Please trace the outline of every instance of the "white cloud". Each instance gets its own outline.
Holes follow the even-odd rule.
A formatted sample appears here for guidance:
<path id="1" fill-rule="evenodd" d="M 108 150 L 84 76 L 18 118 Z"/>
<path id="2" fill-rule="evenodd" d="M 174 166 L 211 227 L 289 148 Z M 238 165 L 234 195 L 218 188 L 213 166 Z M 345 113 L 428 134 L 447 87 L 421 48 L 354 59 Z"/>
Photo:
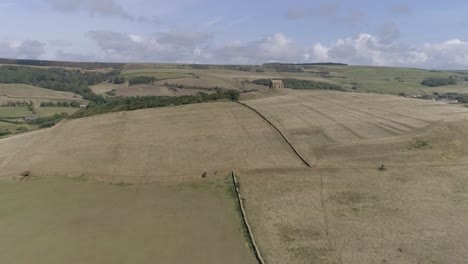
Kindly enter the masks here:
<path id="1" fill-rule="evenodd" d="M 143 35 L 127 34 L 109 31 L 90 31 L 89 35 L 97 44 L 102 51 L 103 56 L 99 60 L 120 61 L 152 61 L 175 62 L 193 62 L 201 59 L 202 53 L 211 37 L 211 33 L 172 31 L 149 35 Z"/>
<path id="2" fill-rule="evenodd" d="M 75 12 L 86 12 L 92 16 L 98 16 L 119 17 L 127 20 L 136 21 L 142 23 L 158 23 L 160 19 L 156 18 L 156 17 L 152 19 L 144 16 L 135 16 L 131 14 L 120 4 L 115 0 L 44 0 L 54 9 L 60 12 L 72 13 Z"/>
<path id="3" fill-rule="evenodd" d="M 315 52 L 316 56 L 311 58 L 322 61 L 329 61 L 342 62 L 352 64 L 384 66 L 424 66 L 427 60 L 430 55 L 425 53 L 423 50 L 417 48 L 409 47 L 393 42 L 388 42 L 369 34 L 363 33 L 356 36 L 338 40 L 328 46 L 325 46 L 321 44 L 312 46 L 311 50 Z"/>
<path id="4" fill-rule="evenodd" d="M 14 41 L 0 42 L 0 57 L 6 58 L 29 59 L 37 59 L 41 57 L 41 56 L 45 54 L 45 48 L 46 44 L 36 40 L 26 40 L 22 41 L 18 40 L 12 40 Z"/>
<path id="5" fill-rule="evenodd" d="M 468 42 L 457 39 L 448 40 L 438 43 L 429 43 L 416 46 L 409 46 L 398 42 L 398 30 L 391 25 L 378 36 L 362 33 L 352 37 L 342 38 L 328 44 L 324 43 L 315 43 L 307 48 L 303 48 L 283 33 L 277 33 L 254 41 L 246 42 L 235 40 L 228 41 L 217 45 L 213 44 L 214 35 L 210 33 L 200 32 L 171 31 L 149 35 L 129 34 L 107 31 L 89 31 L 89 37 L 95 41 L 99 49 L 94 53 L 101 55 L 92 59 L 98 61 L 146 62 L 212 63 L 231 64 L 261 64 L 267 62 L 295 62 L 299 63 L 314 62 L 338 62 L 359 65 L 391 66 L 414 67 L 436 69 L 468 69 Z M 20 54 L 24 57 L 27 52 L 18 52 L 26 48 L 19 48 L 24 44 L 16 42 L 0 45 L 0 52 L 5 49 L 18 50 L 15 54 Z M 79 54 L 67 54 L 63 52 L 56 55 L 68 58 L 82 59 Z M 41 46 L 39 42 L 37 52 L 28 54 L 41 54 Z M 82 58 L 89 58 L 88 54 Z M 30 49 L 33 45 L 27 45 Z"/>
<path id="6" fill-rule="evenodd" d="M 282 33 L 277 33 L 270 36 L 266 37 L 257 41 L 243 43 L 239 41 L 226 42 L 223 46 L 214 48 L 207 53 L 211 54 L 209 59 L 215 62 L 222 63 L 251 64 L 278 61 L 289 61 L 291 62 L 303 60 L 304 54 L 300 47 L 295 44 L 293 40 L 289 38 Z"/>

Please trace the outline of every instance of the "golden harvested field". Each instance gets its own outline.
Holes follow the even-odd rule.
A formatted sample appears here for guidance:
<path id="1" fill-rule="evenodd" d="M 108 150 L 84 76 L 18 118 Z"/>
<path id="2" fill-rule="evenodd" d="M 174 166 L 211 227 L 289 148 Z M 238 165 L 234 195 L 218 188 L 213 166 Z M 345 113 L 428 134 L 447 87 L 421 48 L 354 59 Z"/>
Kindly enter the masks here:
<path id="1" fill-rule="evenodd" d="M 38 176 L 75 176 L 84 175 L 109 181 L 140 182 L 165 181 L 175 181 L 200 178 L 205 171 L 211 177 L 218 174 L 224 174 L 234 168 L 279 168 L 301 165 L 287 144 L 283 142 L 275 130 L 267 125 L 263 120 L 248 109 L 236 103 L 208 103 L 202 104 L 126 112 L 97 116 L 64 122 L 45 132 L 18 138 L 13 137 L 0 142 L 0 175 L 15 175 L 27 170 Z M 16 144 L 16 153 L 4 152 L 5 144 Z"/>
<path id="2" fill-rule="evenodd" d="M 468 155 L 467 108 L 426 101 L 371 94 L 357 94 L 330 92 L 291 92 L 285 95 L 246 101 L 279 126 L 297 148 L 314 166 L 308 169 L 238 171 L 252 227 L 267 263 L 465 263 L 467 258 L 468 227 L 465 221 L 468 217 L 468 176 L 466 172 Z M 377 170 L 381 164 L 385 165 L 386 171 Z"/>
<path id="3" fill-rule="evenodd" d="M 240 219 L 235 210 L 235 204 L 227 191 L 227 187 L 222 180 L 208 180 L 197 183 L 183 183 L 134 185 L 97 183 L 89 181 L 84 177 L 73 178 L 57 177 L 33 178 L 19 182 L 0 180 L 0 226 L 5 227 L 0 230 L 0 262 L 21 264 L 80 263 L 96 264 L 107 263 L 167 263 L 171 264 L 188 263 L 205 263 L 209 264 L 226 263 L 235 264 L 239 263 L 254 264 L 255 260 L 248 247 L 243 236 Z"/>

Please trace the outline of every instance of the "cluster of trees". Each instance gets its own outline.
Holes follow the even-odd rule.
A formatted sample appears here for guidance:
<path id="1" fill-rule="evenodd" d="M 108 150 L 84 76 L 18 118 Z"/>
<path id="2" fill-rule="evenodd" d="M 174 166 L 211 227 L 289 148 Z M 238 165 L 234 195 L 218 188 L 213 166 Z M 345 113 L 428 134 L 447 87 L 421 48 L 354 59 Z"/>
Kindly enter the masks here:
<path id="1" fill-rule="evenodd" d="M 189 89 L 204 90 L 211 91 L 222 92 L 228 90 L 228 89 L 221 87 L 208 87 L 190 86 L 186 86 L 181 84 L 177 84 L 167 83 L 167 82 L 162 85 L 171 89 L 177 88 L 182 89 Z"/>
<path id="2" fill-rule="evenodd" d="M 39 126 L 41 128 L 45 128 L 54 126 L 56 124 L 62 120 L 68 117 L 68 114 L 66 113 L 62 113 L 60 114 L 56 114 L 52 116 L 48 117 L 44 117 L 38 118 L 34 120 L 29 122 L 30 124 L 34 124 Z"/>
<path id="3" fill-rule="evenodd" d="M 440 93 L 435 92 L 432 97 L 427 95 L 422 97 L 425 99 L 426 99 L 425 97 L 428 99 L 431 99 L 435 97 L 441 99 L 453 99 L 457 100 L 461 103 L 468 103 L 468 94 L 460 94 L 451 92 L 443 94 L 438 94 Z"/>
<path id="4" fill-rule="evenodd" d="M 150 84 L 157 80 L 155 77 L 143 76 L 135 76 L 137 77 L 130 78 L 129 81 L 129 85 L 147 84 Z"/>
<path id="5" fill-rule="evenodd" d="M 193 64 L 189 66 L 193 69 L 197 69 L 204 70 L 209 69 L 209 65 L 199 64 Z"/>
<path id="6" fill-rule="evenodd" d="M 5 136 L 13 133 L 7 129 L 5 130 L 0 130 L 0 137 Z"/>
<path id="7" fill-rule="evenodd" d="M 112 63 L 90 62 L 69 62 L 57 61 L 37 60 L 15 59 L 6 59 L 0 58 L 0 64 L 8 64 L 23 65 L 36 66 L 59 67 L 64 67 L 79 68 L 92 70 L 93 69 L 100 69 L 107 68 L 118 69 L 122 69 L 126 65 L 122 63 Z"/>
<path id="8" fill-rule="evenodd" d="M 421 83 L 422 85 L 432 87 L 442 86 L 451 85 L 457 84 L 457 81 L 454 77 L 450 76 L 449 78 L 437 77 L 433 77 L 424 79 Z"/>
<path id="9" fill-rule="evenodd" d="M 304 72 L 302 68 L 293 65 L 281 64 L 272 64 L 267 66 L 265 66 L 272 69 L 276 71 L 277 72 Z"/>
<path id="10" fill-rule="evenodd" d="M 2 106 L 16 107 L 18 106 L 19 108 L 19 106 L 23 107 L 28 106 L 33 103 L 30 102 L 22 101 L 7 101 L 5 104 L 4 102 Z"/>
<path id="11" fill-rule="evenodd" d="M 286 79 L 280 79 L 282 80 L 285 87 L 293 89 L 297 89 L 301 90 L 308 89 L 317 89 L 334 90 L 343 91 L 344 89 L 340 86 L 336 84 L 329 83 L 323 82 L 318 82 L 307 80 L 303 80 L 288 78 L 284 78 Z M 253 81 L 253 83 L 259 85 L 270 86 L 271 84 L 271 80 L 269 79 L 258 79 Z"/>
<path id="12" fill-rule="evenodd" d="M 8 129 L 3 129 L 5 130 L 0 130 L 0 137 L 12 134 L 13 132 Z M 28 131 L 28 128 L 23 126 L 22 126 L 18 127 L 14 130 L 18 133 L 20 132 L 24 132 Z"/>
<path id="13" fill-rule="evenodd" d="M 284 86 L 293 89 L 315 89 L 334 90 L 343 91 L 343 89 L 340 85 L 324 82 L 318 82 L 307 80 L 300 80 L 296 79 L 286 78 L 287 79 L 282 79 Z"/>
<path id="14" fill-rule="evenodd" d="M 264 72 L 262 69 L 256 66 L 242 65 L 223 65 L 222 67 L 227 70 L 232 70 L 246 72 Z"/>
<path id="15" fill-rule="evenodd" d="M 218 91 L 212 94 L 200 93 L 196 95 L 179 96 L 177 97 L 162 96 L 124 97 L 107 99 L 106 103 L 98 105 L 97 104 L 89 106 L 85 109 L 79 111 L 72 115 L 72 117 L 77 118 L 112 112 L 124 111 L 128 111 L 140 109 L 153 108 L 189 104 L 220 100 L 238 100 L 240 94 L 238 91 L 230 90 L 226 91 Z"/>
<path id="16" fill-rule="evenodd" d="M 18 66 L 0 66 L 0 83 L 20 83 L 32 85 L 54 90 L 72 92 L 81 95 L 85 99 L 99 103 L 103 103 L 103 98 L 93 93 L 89 86 L 90 85 L 94 85 L 107 80 L 119 74 L 121 72 L 114 70 L 108 73 L 96 72 L 83 72 L 77 69 L 70 70 L 62 68 L 41 68 Z"/>
<path id="17" fill-rule="evenodd" d="M 321 66 L 319 65 L 328 66 L 347 66 L 348 64 L 341 63 L 327 62 L 319 63 L 321 62 L 317 63 L 267 63 L 263 64 L 264 66 L 281 65 L 291 65 L 308 66 Z"/>
<path id="18" fill-rule="evenodd" d="M 80 103 L 76 101 L 68 102 L 66 101 L 62 102 L 58 101 L 60 102 L 41 102 L 40 105 L 42 107 L 80 107 Z"/>
<path id="19" fill-rule="evenodd" d="M 126 79 L 124 77 L 120 76 L 117 76 L 112 79 L 112 83 L 117 84 L 122 84 L 126 82 Z"/>

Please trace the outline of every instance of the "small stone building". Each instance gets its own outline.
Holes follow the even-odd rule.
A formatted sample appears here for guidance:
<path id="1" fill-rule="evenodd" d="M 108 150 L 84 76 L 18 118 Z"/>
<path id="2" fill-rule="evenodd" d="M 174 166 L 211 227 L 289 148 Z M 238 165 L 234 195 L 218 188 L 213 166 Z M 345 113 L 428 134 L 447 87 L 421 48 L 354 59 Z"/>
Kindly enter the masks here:
<path id="1" fill-rule="evenodd" d="M 271 80 L 270 89 L 276 90 L 279 89 L 283 89 L 284 87 L 283 81 L 281 80 Z"/>

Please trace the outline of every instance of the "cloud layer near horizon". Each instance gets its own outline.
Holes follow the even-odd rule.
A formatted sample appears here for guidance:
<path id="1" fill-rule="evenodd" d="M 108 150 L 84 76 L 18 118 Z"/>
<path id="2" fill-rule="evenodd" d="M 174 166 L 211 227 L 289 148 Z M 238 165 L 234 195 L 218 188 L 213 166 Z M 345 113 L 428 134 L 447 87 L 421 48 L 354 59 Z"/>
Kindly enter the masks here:
<path id="1" fill-rule="evenodd" d="M 277 33 L 254 41 L 246 42 L 235 40 L 218 45 L 212 44 L 214 33 L 196 32 L 172 31 L 147 35 L 129 34 L 118 32 L 101 30 L 88 32 L 87 36 L 96 43 L 99 50 L 99 54 L 89 54 L 69 53 L 59 50 L 56 55 L 56 59 L 125 62 L 168 62 L 191 63 L 246 64 L 261 64 L 267 62 L 337 62 L 360 65 L 417 67 L 435 69 L 463 69 L 468 68 L 468 42 L 457 39 L 452 39 L 438 43 L 428 43 L 418 46 L 408 46 L 397 41 L 398 31 L 390 24 L 384 26 L 378 36 L 366 33 L 362 33 L 355 36 L 340 39 L 328 44 L 318 42 L 306 47 L 302 47 L 283 33 Z M 40 58 L 44 51 L 45 43 L 30 41 L 4 43 L 0 43 L 0 56 L 28 58 Z"/>

